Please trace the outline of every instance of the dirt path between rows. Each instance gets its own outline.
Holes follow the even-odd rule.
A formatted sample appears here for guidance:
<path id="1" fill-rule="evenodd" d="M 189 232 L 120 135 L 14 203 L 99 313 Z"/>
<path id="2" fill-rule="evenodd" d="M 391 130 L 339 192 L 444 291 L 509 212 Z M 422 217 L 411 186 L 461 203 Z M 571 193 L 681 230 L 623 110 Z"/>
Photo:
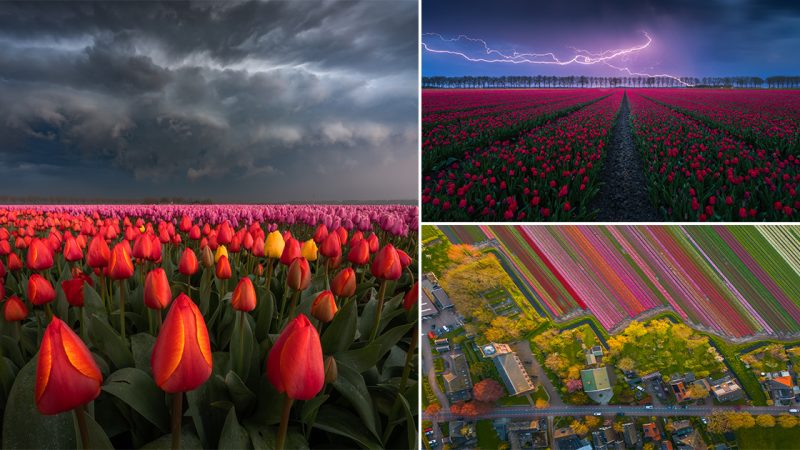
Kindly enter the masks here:
<path id="1" fill-rule="evenodd" d="M 592 210 L 598 211 L 596 221 L 615 222 L 633 221 L 638 222 L 663 221 L 662 217 L 650 202 L 647 192 L 643 166 L 634 142 L 630 121 L 630 109 L 626 93 L 623 98 L 620 111 L 611 133 L 611 137 L 601 175 L 601 187 L 591 206 Z"/>

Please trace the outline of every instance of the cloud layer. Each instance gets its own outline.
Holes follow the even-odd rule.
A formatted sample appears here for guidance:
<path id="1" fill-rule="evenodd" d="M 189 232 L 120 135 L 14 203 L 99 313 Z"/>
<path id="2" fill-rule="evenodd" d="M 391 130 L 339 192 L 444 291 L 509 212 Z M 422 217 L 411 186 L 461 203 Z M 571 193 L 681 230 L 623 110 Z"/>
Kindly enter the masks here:
<path id="1" fill-rule="evenodd" d="M 8 193 L 45 195 L 56 190 L 62 195 L 135 197 L 165 195 L 236 201 L 272 201 L 415 198 L 417 186 L 417 2 L 374 2 L 362 0 L 337 2 L 147 3 L 29 3 L 0 5 L 0 125 L 0 189 Z"/>

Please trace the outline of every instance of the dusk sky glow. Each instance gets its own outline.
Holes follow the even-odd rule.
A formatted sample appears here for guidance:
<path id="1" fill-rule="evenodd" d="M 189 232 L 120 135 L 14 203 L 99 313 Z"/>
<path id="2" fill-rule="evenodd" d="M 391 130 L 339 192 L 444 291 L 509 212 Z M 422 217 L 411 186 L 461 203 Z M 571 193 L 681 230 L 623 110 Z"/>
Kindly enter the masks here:
<path id="1" fill-rule="evenodd" d="M 626 67 L 634 72 L 661 75 L 689 76 L 790 75 L 800 73 L 800 65 L 796 57 L 800 44 L 800 3 L 789 1 L 718 0 L 698 2 L 688 0 L 642 1 L 633 0 L 607 1 L 582 0 L 557 2 L 493 2 L 490 8 L 483 2 L 470 0 L 454 2 L 423 2 L 423 39 L 422 76 L 503 75 L 566 75 L 627 76 L 626 72 L 608 66 Z M 606 50 L 641 48 L 604 61 L 583 61 L 576 55 L 589 55 L 574 49 L 600 54 Z M 494 51 L 487 54 L 481 42 L 458 39 L 459 34 L 482 40 Z M 514 56 L 521 54 L 549 54 L 522 61 Z M 644 49 L 645 33 L 653 40 Z M 552 64 L 553 60 L 572 62 L 568 64 Z M 464 55 L 472 59 L 487 59 L 491 61 L 469 61 Z M 441 54 L 426 50 L 431 49 L 445 50 Z"/>

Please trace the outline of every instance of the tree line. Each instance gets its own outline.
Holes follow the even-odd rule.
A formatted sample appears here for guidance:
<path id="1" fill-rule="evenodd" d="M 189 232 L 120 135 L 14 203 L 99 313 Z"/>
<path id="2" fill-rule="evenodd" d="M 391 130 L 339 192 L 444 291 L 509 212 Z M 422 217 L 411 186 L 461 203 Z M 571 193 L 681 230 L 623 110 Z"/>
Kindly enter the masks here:
<path id="1" fill-rule="evenodd" d="M 646 87 L 684 87 L 688 85 L 696 87 L 735 88 L 800 88 L 800 76 L 773 76 L 765 78 L 754 76 L 716 77 L 643 77 L 639 76 L 623 77 L 577 76 L 556 76 L 537 75 L 533 76 L 469 76 L 455 77 L 435 76 L 422 78 L 422 88 L 560 88 L 631 87 L 635 88 Z"/>

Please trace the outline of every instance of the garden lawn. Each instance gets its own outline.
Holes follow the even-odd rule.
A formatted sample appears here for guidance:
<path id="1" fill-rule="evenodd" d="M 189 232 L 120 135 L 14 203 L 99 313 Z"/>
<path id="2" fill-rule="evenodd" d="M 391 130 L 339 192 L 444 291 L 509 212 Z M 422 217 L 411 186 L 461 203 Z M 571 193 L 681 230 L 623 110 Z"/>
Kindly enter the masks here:
<path id="1" fill-rule="evenodd" d="M 476 432 L 478 436 L 478 448 L 485 450 L 496 450 L 500 446 L 501 442 L 494 428 L 493 428 L 491 420 L 478 420 L 476 428 Z"/>
<path id="2" fill-rule="evenodd" d="M 451 243 L 443 233 L 434 226 L 426 225 L 422 227 L 423 242 L 422 249 L 422 255 L 423 267 L 425 272 L 433 272 L 439 276 L 447 269 L 451 262 L 448 253 Z"/>
<path id="3" fill-rule="evenodd" d="M 772 428 L 755 427 L 748 429 L 740 429 L 736 431 L 736 437 L 740 449 L 779 449 L 781 450 L 800 449 L 800 428 L 797 427 L 788 429 L 777 426 Z"/>

